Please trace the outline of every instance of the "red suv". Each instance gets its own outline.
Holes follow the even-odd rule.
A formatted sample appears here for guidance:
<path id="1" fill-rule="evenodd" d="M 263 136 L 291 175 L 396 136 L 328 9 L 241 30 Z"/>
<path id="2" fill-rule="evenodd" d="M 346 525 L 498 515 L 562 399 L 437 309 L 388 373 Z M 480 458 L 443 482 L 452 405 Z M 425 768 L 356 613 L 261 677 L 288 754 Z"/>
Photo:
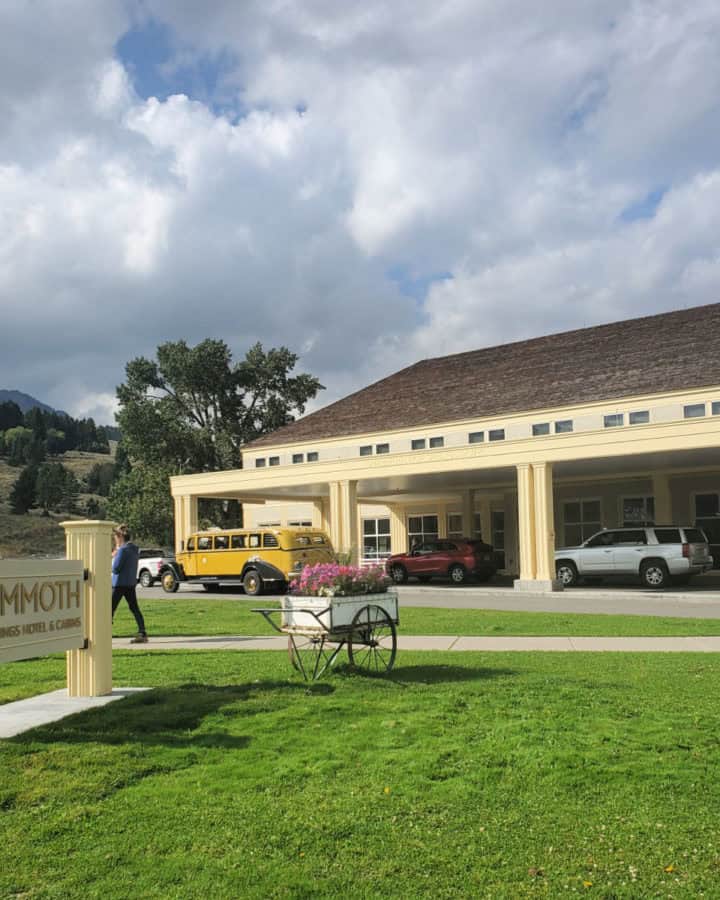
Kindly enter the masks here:
<path id="1" fill-rule="evenodd" d="M 386 571 L 395 583 L 402 584 L 411 576 L 416 576 L 422 583 L 434 577 L 449 577 L 454 584 L 463 584 L 471 575 L 482 581 L 486 581 L 496 573 L 497 567 L 492 547 L 481 541 L 462 538 L 455 540 L 440 539 L 425 541 L 408 553 L 391 555 L 386 561 Z"/>

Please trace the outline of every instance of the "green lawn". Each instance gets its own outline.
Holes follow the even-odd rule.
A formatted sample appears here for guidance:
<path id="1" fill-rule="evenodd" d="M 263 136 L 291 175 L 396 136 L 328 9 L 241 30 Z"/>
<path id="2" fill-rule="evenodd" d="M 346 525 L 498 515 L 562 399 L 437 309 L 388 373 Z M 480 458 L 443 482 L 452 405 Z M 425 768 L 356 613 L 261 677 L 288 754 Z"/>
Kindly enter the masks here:
<path id="1" fill-rule="evenodd" d="M 400 606 L 401 634 L 465 635 L 652 636 L 720 635 L 720 619 L 688 619 L 633 616 L 543 613 L 485 610 L 461 610 Z M 278 605 L 277 600 L 270 598 L 247 600 L 242 598 L 209 599 L 191 598 L 140 600 L 150 635 L 220 635 L 235 634 L 268 635 L 274 633 L 261 616 L 250 611 L 253 607 Z M 117 612 L 114 632 L 117 637 L 131 636 L 136 630 L 134 620 L 123 600 Z"/>
<path id="2" fill-rule="evenodd" d="M 577 893 L 606 898 L 719 896 L 720 892 L 720 783 L 717 777 L 720 742 L 720 657 L 697 654 L 401 654 L 392 680 L 364 678 L 341 669 L 310 689 L 290 674 L 284 653 L 128 653 L 115 654 L 115 683 L 153 686 L 154 690 L 0 743 L 0 828 L 3 850 L 0 897 L 33 898 L 353 898 L 564 897 Z M 64 661 L 57 657 L 0 667 L 0 699 L 63 685 Z"/>

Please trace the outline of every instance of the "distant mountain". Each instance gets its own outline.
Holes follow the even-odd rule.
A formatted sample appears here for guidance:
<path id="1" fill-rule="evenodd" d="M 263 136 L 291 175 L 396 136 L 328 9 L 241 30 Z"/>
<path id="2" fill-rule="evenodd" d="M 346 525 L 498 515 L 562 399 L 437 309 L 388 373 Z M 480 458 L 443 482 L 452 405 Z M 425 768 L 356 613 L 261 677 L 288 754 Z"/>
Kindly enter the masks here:
<path id="1" fill-rule="evenodd" d="M 10 390 L 0 389 L 0 403 L 7 402 L 14 402 L 21 410 L 24 413 L 35 407 L 46 412 L 57 412 L 64 415 L 65 413 L 61 410 L 56 410 L 50 406 L 25 393 L 15 390 Z"/>

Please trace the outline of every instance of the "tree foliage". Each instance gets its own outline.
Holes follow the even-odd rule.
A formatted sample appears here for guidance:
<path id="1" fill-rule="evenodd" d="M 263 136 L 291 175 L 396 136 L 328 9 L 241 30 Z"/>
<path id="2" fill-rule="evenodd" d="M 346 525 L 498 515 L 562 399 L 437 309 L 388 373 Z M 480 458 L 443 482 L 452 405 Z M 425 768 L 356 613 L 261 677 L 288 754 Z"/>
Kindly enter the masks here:
<path id="1" fill-rule="evenodd" d="M 169 485 L 170 469 L 161 465 L 149 466 L 139 464 L 113 484 L 110 491 L 107 509 L 107 514 L 116 521 L 127 523 L 133 535 L 139 540 L 171 546 L 173 542 L 173 511 Z"/>
<path id="2" fill-rule="evenodd" d="M 12 514 L 24 514 L 34 507 L 36 502 L 36 491 L 37 467 L 32 465 L 24 468 L 12 486 L 9 497 L 10 506 Z"/>
<path id="3" fill-rule="evenodd" d="M 239 363 L 233 364 L 230 348 L 221 340 L 207 339 L 193 347 L 182 341 L 164 343 L 157 348 L 157 361 L 137 357 L 126 366 L 126 382 L 116 391 L 121 407 L 117 417 L 129 457 L 146 465 L 163 465 L 178 473 L 209 471 L 240 467 L 242 444 L 291 422 L 322 387 L 317 378 L 307 374 L 291 375 L 299 357 L 284 347 L 265 351 L 258 342 Z"/>
<path id="4" fill-rule="evenodd" d="M 71 512 L 76 506 L 79 488 L 75 475 L 58 462 L 49 462 L 38 466 L 35 486 L 37 503 L 46 514 L 50 509 L 63 509 Z"/>

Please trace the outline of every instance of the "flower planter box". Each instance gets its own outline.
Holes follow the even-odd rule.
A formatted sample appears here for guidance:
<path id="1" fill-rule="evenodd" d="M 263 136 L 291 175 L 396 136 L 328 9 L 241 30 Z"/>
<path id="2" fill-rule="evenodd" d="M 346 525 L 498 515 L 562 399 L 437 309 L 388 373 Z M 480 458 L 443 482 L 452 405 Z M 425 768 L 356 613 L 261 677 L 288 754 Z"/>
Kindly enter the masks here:
<path id="1" fill-rule="evenodd" d="M 287 595 L 282 599 L 281 629 L 289 631 L 310 633 L 314 632 L 337 633 L 348 632 L 357 613 L 369 606 L 377 606 L 384 610 L 394 624 L 398 625 L 398 599 L 396 591 L 389 591 L 384 593 L 358 594 L 349 596 L 321 597 L 297 595 Z"/>

